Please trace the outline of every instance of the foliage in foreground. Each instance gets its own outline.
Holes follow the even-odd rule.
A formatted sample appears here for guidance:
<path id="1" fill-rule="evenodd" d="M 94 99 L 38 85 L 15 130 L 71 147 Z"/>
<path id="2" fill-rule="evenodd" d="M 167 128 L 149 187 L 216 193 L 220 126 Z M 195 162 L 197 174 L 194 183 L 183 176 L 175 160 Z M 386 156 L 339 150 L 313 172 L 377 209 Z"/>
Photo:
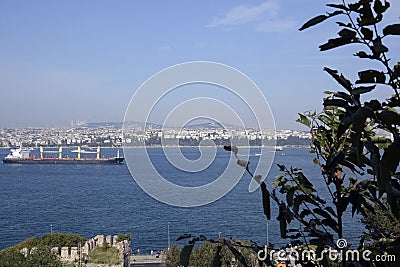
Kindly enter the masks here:
<path id="1" fill-rule="evenodd" d="M 125 240 L 130 241 L 131 239 L 131 234 L 129 233 L 121 233 L 117 235 L 117 242 L 120 242 Z"/>
<path id="2" fill-rule="evenodd" d="M 10 248 L 0 251 L 0 267 L 33 267 L 31 266 L 40 267 L 63 267 L 63 265 L 56 255 L 52 253 L 50 247 L 42 246 L 38 246 L 33 252 L 28 254 L 26 258 L 16 247 Z"/>
<path id="3" fill-rule="evenodd" d="M 55 233 L 36 238 L 29 238 L 14 246 L 0 251 L 0 267 L 29 267 L 33 266 L 44 267 L 60 267 L 64 266 L 57 256 L 51 251 L 51 248 L 56 247 L 77 247 L 80 241 L 82 245 L 87 239 L 76 234 L 62 233 Z M 25 257 L 21 252 L 22 248 L 27 248 L 32 252 Z M 36 248 L 33 251 L 32 248 Z"/>
<path id="4" fill-rule="evenodd" d="M 182 249 L 177 246 L 173 246 L 171 249 L 166 251 L 165 263 L 167 267 L 174 267 L 183 265 L 192 266 L 214 266 L 213 263 L 219 262 L 219 266 L 228 267 L 234 265 L 239 267 L 244 266 L 240 261 L 236 260 L 235 256 L 228 247 L 223 245 L 223 239 L 216 240 L 204 241 L 198 246 L 187 246 Z M 243 242 L 231 240 L 233 242 L 242 245 L 236 249 L 253 266 L 256 266 L 257 255 L 251 248 L 248 242 Z M 190 256 L 189 253 L 189 248 L 194 250 L 190 250 Z"/>
<path id="5" fill-rule="evenodd" d="M 400 173 L 397 172 L 400 159 L 400 113 L 400 62 L 393 62 L 389 57 L 389 49 L 384 42 L 389 38 L 400 35 L 400 23 L 387 25 L 382 25 L 383 16 L 390 6 L 390 2 L 378 0 L 359 0 L 349 4 L 343 0 L 337 4 L 326 4 L 332 11 L 315 17 L 306 22 L 299 30 L 304 30 L 333 17 L 341 18 L 336 22 L 340 29 L 337 36 L 320 45 L 320 50 L 325 51 L 344 46 L 355 44 L 359 50 L 353 56 L 365 61 L 372 62 L 371 67 L 357 72 L 358 79 L 352 82 L 337 70 L 326 67 L 323 69 L 340 85 L 341 90 L 336 92 L 326 91 L 327 96 L 323 102 L 323 109 L 320 113 L 310 112 L 300 115 L 298 121 L 308 127 L 312 135 L 312 151 L 315 155 L 314 163 L 320 167 L 322 179 L 329 195 L 329 199 L 322 199 L 313 184 L 299 168 L 278 165 L 281 172 L 271 190 L 264 181 L 265 177 L 253 174 L 250 170 L 248 162 L 238 158 L 238 148 L 234 145 L 224 147 L 235 155 L 238 164 L 246 169 L 247 173 L 260 184 L 264 211 L 267 220 L 271 219 L 270 200 L 276 202 L 279 212 L 277 219 L 279 221 L 281 238 L 290 240 L 293 245 L 315 246 L 318 253 L 327 247 L 345 251 L 350 247 L 334 241 L 344 239 L 343 221 L 353 219 L 345 215 L 350 209 L 352 216 L 357 213 L 370 220 L 367 225 L 384 234 L 385 224 L 374 223 L 373 216 L 385 214 L 391 218 L 395 225 L 398 225 L 400 216 Z M 395 254 L 400 259 L 400 234 L 392 233 L 382 238 L 373 234 L 368 236 L 372 240 L 372 244 L 366 246 L 361 239 L 358 247 L 362 250 L 367 248 L 378 254 Z M 363 100 L 369 92 L 390 88 L 393 94 L 384 99 Z M 223 240 L 223 245 L 228 247 L 242 266 L 250 266 L 248 260 L 240 253 L 234 253 L 232 248 L 241 247 Z M 192 248 L 189 243 L 181 252 L 180 265 L 188 266 Z M 330 264 L 325 256 L 321 261 L 311 260 L 305 262 L 311 266 L 326 266 Z M 357 262 L 365 266 L 390 266 L 391 263 L 375 262 Z M 216 260 L 209 266 L 221 266 L 221 261 Z M 340 265 L 345 266 L 350 264 L 344 258 Z M 382 201 L 383 195 L 387 200 L 387 206 Z M 216 257 L 221 253 L 215 248 Z M 377 211 L 377 207 L 381 209 L 381 214 Z"/>
<path id="6" fill-rule="evenodd" d="M 362 221 L 366 227 L 367 231 L 363 236 L 360 242 L 368 249 L 372 250 L 376 254 L 384 254 L 385 252 L 396 256 L 398 262 L 400 258 L 400 248 L 399 244 L 400 230 L 400 221 L 395 217 L 391 211 L 386 199 L 383 199 L 382 203 L 378 203 L 374 204 L 373 208 L 373 212 L 367 210 L 363 216 Z M 397 247 L 389 247 L 388 244 L 392 244 L 393 240 L 397 240 Z M 367 244 L 363 244 L 365 239 Z"/>
<path id="7" fill-rule="evenodd" d="M 55 247 L 77 247 L 80 242 L 82 246 L 87 240 L 87 239 L 76 234 L 66 233 L 54 233 L 39 237 L 33 238 L 29 238 L 16 245 L 15 248 L 19 250 L 23 248 L 27 248 L 30 249 L 34 247 L 42 246 Z"/>

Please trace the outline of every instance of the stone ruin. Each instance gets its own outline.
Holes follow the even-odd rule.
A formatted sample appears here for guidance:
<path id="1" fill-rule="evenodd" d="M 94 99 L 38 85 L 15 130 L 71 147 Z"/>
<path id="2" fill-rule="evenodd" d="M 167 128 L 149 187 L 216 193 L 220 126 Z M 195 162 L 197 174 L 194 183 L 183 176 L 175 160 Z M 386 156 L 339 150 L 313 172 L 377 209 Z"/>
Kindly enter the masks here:
<path id="1" fill-rule="evenodd" d="M 110 235 L 105 236 L 103 235 L 98 235 L 86 241 L 84 245 L 82 245 L 80 251 L 78 247 L 60 247 L 62 248 L 54 247 L 50 250 L 61 258 L 59 259 L 65 263 L 77 262 L 78 264 L 80 258 L 82 263 L 89 255 L 90 251 L 97 247 L 102 247 L 105 242 L 108 246 L 117 248 L 119 252 L 118 255 L 122 262 L 121 267 L 129 266 L 129 260 L 131 252 L 130 249 L 130 244 L 128 240 L 117 242 L 117 235 L 112 236 Z M 21 253 L 26 257 L 29 253 L 33 253 L 37 248 L 32 248 L 30 251 L 26 248 L 21 249 Z"/>

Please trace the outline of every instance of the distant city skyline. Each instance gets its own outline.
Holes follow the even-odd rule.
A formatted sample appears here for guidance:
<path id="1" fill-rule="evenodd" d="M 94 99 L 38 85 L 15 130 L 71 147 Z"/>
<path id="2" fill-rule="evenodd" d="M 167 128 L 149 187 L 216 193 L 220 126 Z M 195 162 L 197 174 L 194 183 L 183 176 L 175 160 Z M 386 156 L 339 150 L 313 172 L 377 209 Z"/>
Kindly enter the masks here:
<path id="1" fill-rule="evenodd" d="M 264 144 L 275 145 L 275 141 L 281 145 L 285 144 L 292 145 L 309 145 L 311 135 L 308 131 L 285 130 L 276 130 L 267 129 L 263 130 L 251 129 L 227 128 L 210 127 L 208 124 L 203 127 L 182 129 L 178 128 L 147 128 L 143 130 L 142 126 L 137 124 L 123 129 L 117 125 L 109 125 L 98 125 L 90 127 L 78 126 L 71 126 L 44 128 L 0 128 L 0 147 L 17 147 L 21 146 L 28 147 L 51 146 L 86 146 L 95 147 L 100 146 L 104 147 L 139 146 L 143 146 L 143 141 L 149 146 L 175 146 L 178 140 L 179 144 L 183 146 L 201 146 L 203 141 L 212 141 L 206 145 L 213 144 L 219 146 L 230 144 L 231 141 L 238 145 L 259 145 Z"/>
<path id="2" fill-rule="evenodd" d="M 69 125 L 71 121 L 100 122 L 123 122 L 126 107 L 137 88 L 151 76 L 167 67 L 189 61 L 212 61 L 229 65 L 244 73 L 258 85 L 268 101 L 272 110 L 277 129 L 306 129 L 295 121 L 298 113 L 308 110 L 321 110 L 324 90 L 334 91 L 340 88 L 323 70 L 324 65 L 339 70 L 354 80 L 357 71 L 365 68 L 365 61 L 354 58 L 352 54 L 357 51 L 357 47 L 337 49 L 322 53 L 318 51 L 318 46 L 336 35 L 337 30 L 334 18 L 315 28 L 299 33 L 298 28 L 307 20 L 327 10 L 326 3 L 333 3 L 338 1 L 301 1 L 279 0 L 253 1 L 203 1 L 199 2 L 167 1 L 85 1 L 71 0 L 53 1 L 47 0 L 23 1 L 1 0 L 0 5 L 0 128 L 56 126 Z M 166 97 L 153 115 L 152 123 L 161 123 L 157 114 L 162 114 L 188 98 L 209 96 L 228 101 L 240 111 L 246 112 L 239 102 L 210 86 L 188 86 Z M 391 1 L 392 6 L 385 19 L 387 23 L 399 23 L 400 1 Z M 386 38 L 393 52 L 400 50 L 400 43 L 394 39 Z M 366 97 L 381 96 L 383 88 L 372 93 Z"/>

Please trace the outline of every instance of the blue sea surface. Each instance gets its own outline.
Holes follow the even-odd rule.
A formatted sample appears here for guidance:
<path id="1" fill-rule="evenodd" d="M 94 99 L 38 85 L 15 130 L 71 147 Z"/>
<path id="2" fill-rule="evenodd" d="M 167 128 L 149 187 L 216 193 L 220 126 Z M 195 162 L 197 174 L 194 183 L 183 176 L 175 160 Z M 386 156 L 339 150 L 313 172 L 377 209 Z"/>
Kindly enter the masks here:
<path id="1" fill-rule="evenodd" d="M 209 238 L 217 238 L 219 234 L 224 237 L 233 237 L 237 239 L 253 240 L 262 245 L 268 241 L 280 245 L 290 241 L 280 239 L 276 205 L 272 203 L 272 219 L 268 224 L 268 238 L 267 234 L 267 222 L 263 213 L 260 189 L 250 194 L 247 189 L 251 178 L 245 174 L 233 190 L 219 200 L 204 206 L 193 208 L 182 208 L 166 205 L 150 197 L 135 183 L 126 165 L 34 165 L 0 164 L 0 250 L 24 240 L 29 237 L 37 237 L 54 232 L 63 232 L 76 233 L 88 238 L 100 234 L 109 235 L 130 232 L 132 237 L 131 246 L 134 251 L 139 248 L 144 253 L 154 250 L 162 250 L 168 246 L 168 224 L 170 224 L 170 232 L 171 242 L 183 233 L 202 234 Z M 207 170 L 199 173 L 187 173 L 173 167 L 166 159 L 161 148 L 149 148 L 148 152 L 153 163 L 160 173 L 176 184 L 197 186 L 211 181 L 216 178 L 227 164 L 230 153 L 218 148 L 216 159 Z M 317 166 L 312 163 L 312 155 L 304 148 L 286 148 L 276 153 L 275 160 L 268 177 L 268 181 L 274 181 L 279 172 L 276 163 L 303 168 L 306 175 L 320 191 L 320 196 L 324 198 L 328 195 Z M 345 237 L 350 243 L 360 236 L 364 229 L 357 216 L 353 218 L 348 214 L 344 221 Z M 195 148 L 182 148 L 184 155 L 191 160 L 199 157 L 199 150 Z M 117 148 L 104 148 L 101 153 L 107 157 L 116 155 Z M 251 148 L 250 162 L 257 162 L 257 148 Z M 4 158 L 8 153 L 8 149 L 0 149 L 0 157 Z"/>

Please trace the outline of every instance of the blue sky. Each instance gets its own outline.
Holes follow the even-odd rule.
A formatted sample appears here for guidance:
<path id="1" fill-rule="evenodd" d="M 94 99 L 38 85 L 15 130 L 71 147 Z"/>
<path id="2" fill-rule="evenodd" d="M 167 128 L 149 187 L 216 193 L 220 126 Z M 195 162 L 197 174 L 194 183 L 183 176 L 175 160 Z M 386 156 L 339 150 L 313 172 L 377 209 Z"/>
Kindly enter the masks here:
<path id="1" fill-rule="evenodd" d="M 214 61 L 229 65 L 245 73 L 260 87 L 270 104 L 278 128 L 304 129 L 295 122 L 298 112 L 321 109 L 323 90 L 337 90 L 335 82 L 322 71 L 324 66 L 340 69 L 351 78 L 355 78 L 356 71 L 365 68 L 365 61 L 357 61 L 350 55 L 358 49 L 345 48 L 322 53 L 318 51 L 318 45 L 335 36 L 338 30 L 333 20 L 301 33 L 297 30 L 306 20 L 325 11 L 325 1 L 306 0 L 302 1 L 280 0 L 254 1 L 114 1 L 106 0 L 30 1 L 0 0 L 0 127 L 13 127 L 67 125 L 73 120 L 83 120 L 89 122 L 122 121 L 129 101 L 137 88 L 152 75 L 169 66 L 188 61 Z M 397 1 L 392 1 L 392 11 L 387 18 L 388 23 L 398 21 L 400 6 Z M 394 51 L 399 51 L 399 42 L 393 38 L 388 41 Z M 378 94 L 389 92 L 383 88 Z"/>

